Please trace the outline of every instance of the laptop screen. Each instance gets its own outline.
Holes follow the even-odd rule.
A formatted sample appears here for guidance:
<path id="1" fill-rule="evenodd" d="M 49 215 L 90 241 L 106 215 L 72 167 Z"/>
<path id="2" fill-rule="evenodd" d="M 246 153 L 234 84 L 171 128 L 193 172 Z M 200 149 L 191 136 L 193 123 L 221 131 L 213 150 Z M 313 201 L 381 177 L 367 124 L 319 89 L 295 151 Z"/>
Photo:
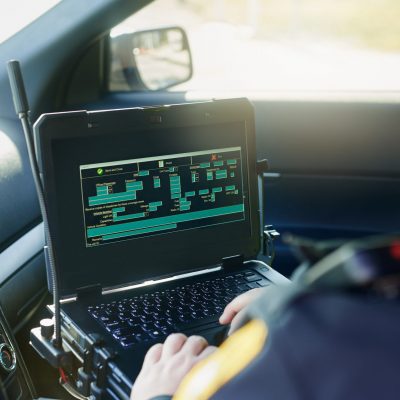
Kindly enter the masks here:
<path id="1" fill-rule="evenodd" d="M 254 114 L 248 100 L 237 99 L 155 108 L 62 113 L 45 115 L 34 125 L 40 153 L 51 227 L 53 232 L 62 296 L 74 295 L 77 288 L 99 283 L 104 289 L 212 267 L 220 264 L 223 258 L 241 254 L 246 258 L 254 257 L 259 249 L 258 199 L 255 154 Z"/>
<path id="2" fill-rule="evenodd" d="M 80 166 L 80 176 L 82 192 L 82 204 L 86 246 L 88 247 L 113 243 L 119 241 L 137 239 L 145 236 L 165 234 L 245 220 L 241 146 L 164 155 L 135 159 L 84 165 Z"/>

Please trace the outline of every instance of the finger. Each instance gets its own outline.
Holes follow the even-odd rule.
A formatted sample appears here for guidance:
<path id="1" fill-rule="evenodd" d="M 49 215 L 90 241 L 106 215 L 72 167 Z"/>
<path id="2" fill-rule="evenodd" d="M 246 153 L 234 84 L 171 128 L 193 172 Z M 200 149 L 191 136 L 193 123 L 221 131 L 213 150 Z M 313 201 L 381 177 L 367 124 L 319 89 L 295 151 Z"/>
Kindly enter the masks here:
<path id="1" fill-rule="evenodd" d="M 183 334 L 179 333 L 175 333 L 168 336 L 164 344 L 161 357 L 164 359 L 169 357 L 179 351 L 187 340 L 187 337 Z"/>
<path id="2" fill-rule="evenodd" d="M 228 305 L 224 310 L 222 314 L 219 318 L 219 320 L 220 324 L 225 325 L 229 324 L 230 322 L 233 318 L 236 313 L 236 312 L 232 307 L 228 307 Z"/>
<path id="3" fill-rule="evenodd" d="M 242 294 L 231 301 L 225 308 L 222 315 L 220 316 L 219 321 L 222 324 L 227 324 L 231 322 L 234 317 L 244 306 L 244 302 L 243 300 L 244 294 Z"/>
<path id="4" fill-rule="evenodd" d="M 245 307 L 260 293 L 260 289 L 256 288 L 258 289 L 253 289 L 247 292 L 240 295 L 231 301 L 225 308 L 223 313 L 220 317 L 219 322 L 224 325 L 224 324 L 228 324 L 232 321 L 236 314 L 242 310 Z"/>
<path id="5" fill-rule="evenodd" d="M 214 353 L 217 349 L 217 347 L 213 346 L 208 346 L 198 355 L 198 359 L 201 360 L 208 357 L 209 356 Z"/>
<path id="6" fill-rule="evenodd" d="M 208 345 L 208 342 L 203 337 L 195 335 L 193 335 L 188 338 L 182 348 L 182 352 L 187 352 L 191 354 L 196 356 L 202 352 Z"/>
<path id="7" fill-rule="evenodd" d="M 161 357 L 163 345 L 164 344 L 158 343 L 154 345 L 148 350 L 143 363 L 143 366 L 149 365 L 153 365 L 159 361 Z"/>
<path id="8" fill-rule="evenodd" d="M 240 327 L 243 320 L 245 314 L 243 310 L 242 310 L 236 314 L 232 320 L 231 323 L 228 333 L 228 337 Z"/>

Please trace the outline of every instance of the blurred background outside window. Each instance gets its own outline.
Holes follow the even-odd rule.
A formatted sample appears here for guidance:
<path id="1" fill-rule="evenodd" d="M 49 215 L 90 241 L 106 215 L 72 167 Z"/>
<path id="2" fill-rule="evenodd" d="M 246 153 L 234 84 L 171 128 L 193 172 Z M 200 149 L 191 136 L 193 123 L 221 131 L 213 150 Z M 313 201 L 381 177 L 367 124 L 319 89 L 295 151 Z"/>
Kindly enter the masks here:
<path id="1" fill-rule="evenodd" d="M 157 0 L 113 29 L 111 35 L 116 36 L 124 32 L 176 25 L 183 27 L 188 34 L 193 57 L 194 73 L 191 80 L 168 90 L 256 91 L 341 91 L 400 92 L 400 0 L 394 0 L 161 0 Z M 118 83 L 118 67 L 114 64 L 110 90 L 124 90 Z"/>

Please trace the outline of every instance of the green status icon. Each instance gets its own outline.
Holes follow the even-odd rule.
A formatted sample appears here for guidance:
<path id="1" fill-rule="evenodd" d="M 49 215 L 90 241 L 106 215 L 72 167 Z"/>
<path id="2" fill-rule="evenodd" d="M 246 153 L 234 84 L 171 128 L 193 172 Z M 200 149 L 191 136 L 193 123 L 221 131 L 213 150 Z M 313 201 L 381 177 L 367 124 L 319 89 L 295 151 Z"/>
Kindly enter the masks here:
<path id="1" fill-rule="evenodd" d="M 102 168 L 98 168 L 97 170 L 97 174 L 99 175 L 103 175 L 104 171 Z"/>

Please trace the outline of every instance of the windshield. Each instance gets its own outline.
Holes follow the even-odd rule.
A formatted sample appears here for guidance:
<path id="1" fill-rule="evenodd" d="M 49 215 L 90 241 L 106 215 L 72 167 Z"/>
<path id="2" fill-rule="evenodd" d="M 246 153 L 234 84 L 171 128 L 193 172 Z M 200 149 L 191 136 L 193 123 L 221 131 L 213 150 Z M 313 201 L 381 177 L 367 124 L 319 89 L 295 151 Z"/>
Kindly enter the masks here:
<path id="1" fill-rule="evenodd" d="M 0 44 L 2 43 L 36 19 L 61 0 L 42 0 L 38 1 L 26 0 L 14 0 L 9 2 L 5 1 L 0 2 Z"/>

